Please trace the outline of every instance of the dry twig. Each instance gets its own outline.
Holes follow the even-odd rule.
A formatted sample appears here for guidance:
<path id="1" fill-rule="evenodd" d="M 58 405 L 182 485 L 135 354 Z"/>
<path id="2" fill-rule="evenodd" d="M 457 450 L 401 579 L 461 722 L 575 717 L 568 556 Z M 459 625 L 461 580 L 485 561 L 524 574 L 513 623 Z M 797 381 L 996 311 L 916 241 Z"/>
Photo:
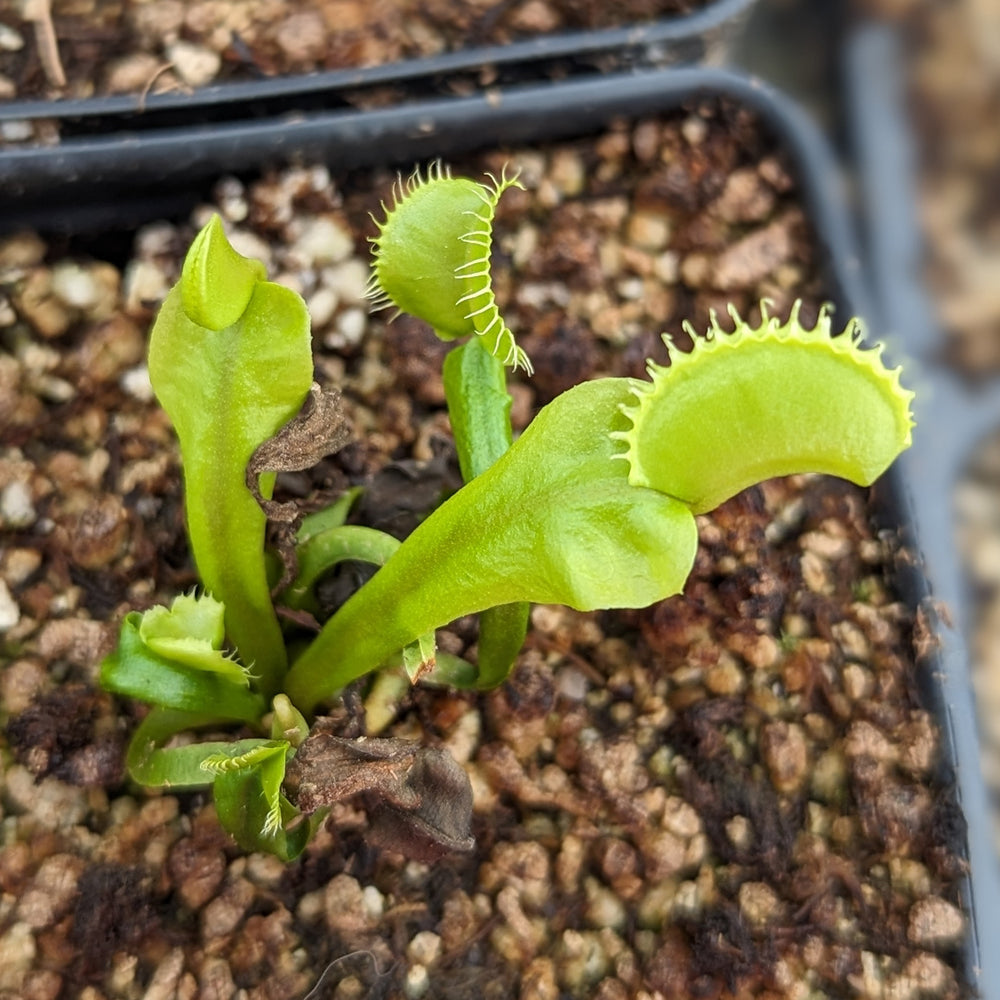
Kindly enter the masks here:
<path id="1" fill-rule="evenodd" d="M 58 49 L 58 43 L 52 18 L 51 0 L 25 0 L 23 10 L 24 19 L 33 23 L 36 47 L 43 69 L 50 84 L 59 88 L 65 87 L 67 82 Z"/>

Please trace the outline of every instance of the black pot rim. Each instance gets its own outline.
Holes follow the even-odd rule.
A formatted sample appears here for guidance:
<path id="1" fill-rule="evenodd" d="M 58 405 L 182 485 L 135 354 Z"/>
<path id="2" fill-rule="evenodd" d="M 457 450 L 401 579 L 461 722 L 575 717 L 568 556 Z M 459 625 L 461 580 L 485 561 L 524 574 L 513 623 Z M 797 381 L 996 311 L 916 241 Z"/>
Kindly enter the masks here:
<path id="1" fill-rule="evenodd" d="M 237 117 L 244 117 L 246 107 L 340 94 L 376 86 L 413 84 L 433 79 L 480 73 L 486 68 L 527 67 L 567 59 L 611 58 L 617 67 L 696 62 L 704 55 L 705 44 L 724 35 L 746 16 L 758 0 L 710 0 L 701 8 L 686 14 L 612 28 L 565 31 L 523 39 L 507 45 L 474 46 L 431 56 L 400 60 L 379 65 L 298 74 L 211 85 L 186 94 L 124 95 L 47 101 L 36 99 L 0 104 L 0 122 L 56 119 L 121 118 L 125 124 L 136 115 L 183 109 L 191 115 L 211 115 L 211 109 L 235 109 Z"/>

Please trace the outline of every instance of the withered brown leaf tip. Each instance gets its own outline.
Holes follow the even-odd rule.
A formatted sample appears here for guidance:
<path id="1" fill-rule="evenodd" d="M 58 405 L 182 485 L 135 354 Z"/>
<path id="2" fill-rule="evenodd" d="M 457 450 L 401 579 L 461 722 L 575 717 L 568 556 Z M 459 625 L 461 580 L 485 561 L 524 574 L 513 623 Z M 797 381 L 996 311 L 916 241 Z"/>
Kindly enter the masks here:
<path id="1" fill-rule="evenodd" d="M 292 524 L 300 513 L 295 503 L 281 503 L 267 499 L 261 494 L 258 479 L 262 472 L 291 472 L 309 469 L 325 457 L 339 451 L 352 437 L 339 389 L 322 389 L 317 383 L 313 383 L 300 413 L 280 429 L 277 434 L 260 444 L 251 456 L 246 468 L 246 484 L 270 520 Z"/>
<path id="2" fill-rule="evenodd" d="M 470 851 L 474 845 L 471 829 L 473 796 L 468 776 L 447 751 L 396 738 L 345 739 L 319 730 L 305 739 L 286 770 L 285 789 L 289 798 L 306 814 L 358 795 L 366 808 L 370 823 L 369 836 L 372 842 L 420 861 L 432 862 L 450 853 Z"/>

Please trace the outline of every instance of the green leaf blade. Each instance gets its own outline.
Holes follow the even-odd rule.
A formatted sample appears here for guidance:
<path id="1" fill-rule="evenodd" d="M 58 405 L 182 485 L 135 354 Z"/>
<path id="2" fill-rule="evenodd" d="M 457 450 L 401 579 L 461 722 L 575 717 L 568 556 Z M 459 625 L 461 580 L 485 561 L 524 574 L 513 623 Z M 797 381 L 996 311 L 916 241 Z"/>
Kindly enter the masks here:
<path id="1" fill-rule="evenodd" d="M 245 468 L 254 450 L 297 413 L 306 397 L 313 377 L 308 314 L 300 297 L 286 288 L 256 280 L 244 310 L 231 325 L 217 331 L 197 324 L 185 311 L 180 285 L 174 288 L 163 305 L 152 332 L 149 355 L 150 378 L 158 399 L 173 423 L 180 442 L 184 469 L 187 518 L 194 559 L 205 588 L 226 606 L 226 632 L 242 659 L 259 676 L 261 690 L 269 695 L 277 690 L 287 662 L 280 628 L 271 604 L 264 557 L 265 516 L 246 487 Z M 269 496 L 271 477 L 263 477 L 262 492 Z M 224 288 L 204 292 L 225 298 Z"/>

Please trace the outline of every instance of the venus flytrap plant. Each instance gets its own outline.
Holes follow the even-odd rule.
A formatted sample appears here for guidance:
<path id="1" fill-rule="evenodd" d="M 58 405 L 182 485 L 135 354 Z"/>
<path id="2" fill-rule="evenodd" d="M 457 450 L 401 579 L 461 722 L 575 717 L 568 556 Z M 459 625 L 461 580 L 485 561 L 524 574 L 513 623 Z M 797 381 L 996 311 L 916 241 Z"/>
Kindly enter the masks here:
<path id="1" fill-rule="evenodd" d="M 346 521 L 353 495 L 303 520 L 295 533 L 295 555 L 271 600 L 263 507 L 288 520 L 268 499 L 281 452 L 295 437 L 294 417 L 310 389 L 308 322 L 299 297 L 265 281 L 262 268 L 232 251 L 216 218 L 199 235 L 154 328 L 150 352 L 151 381 L 180 438 L 192 550 L 206 593 L 125 617 L 118 648 L 101 667 L 105 686 L 154 705 L 133 738 L 127 765 L 144 784 L 177 788 L 213 784 L 220 821 L 242 846 L 292 857 L 301 851 L 326 808 L 348 795 L 363 794 L 382 828 L 401 836 L 423 857 L 467 846 L 471 796 L 460 768 L 394 740 L 348 741 L 309 731 L 308 718 L 355 680 L 386 667 L 402 665 L 410 676 L 467 687 L 489 687 L 505 678 L 524 639 L 529 602 L 564 604 L 580 610 L 645 606 L 682 590 L 697 548 L 696 517 L 757 480 L 797 472 L 831 473 L 864 485 L 872 483 L 911 441 L 910 398 L 876 349 L 862 347 L 856 322 L 834 337 L 826 309 L 812 329 L 801 326 L 797 306 L 785 323 L 767 314 L 753 327 L 731 311 L 735 331 L 727 334 L 716 321 L 687 354 L 668 344 L 669 366 L 650 364 L 647 379 L 603 378 L 578 385 L 543 408 L 516 442 L 511 432 L 505 368 L 531 368 L 496 306 L 488 274 L 495 204 L 513 179 L 477 184 L 437 168 L 400 186 L 375 239 L 373 298 L 419 315 L 445 340 L 469 337 L 445 359 L 444 385 L 465 484 L 403 541 Z M 289 620 L 319 612 L 313 587 L 343 559 L 361 559 L 380 567 L 307 641 Z M 478 665 L 434 654 L 434 630 L 471 612 L 481 614 Z M 184 730 L 250 727 L 251 735 L 234 741 L 172 742 Z M 316 436 L 316 420 L 337 422 L 337 409 L 309 404 L 309 437 Z M 436 808 L 435 796 L 457 803 L 454 816 Z M 314 442 L 295 461 L 317 453 Z"/>

